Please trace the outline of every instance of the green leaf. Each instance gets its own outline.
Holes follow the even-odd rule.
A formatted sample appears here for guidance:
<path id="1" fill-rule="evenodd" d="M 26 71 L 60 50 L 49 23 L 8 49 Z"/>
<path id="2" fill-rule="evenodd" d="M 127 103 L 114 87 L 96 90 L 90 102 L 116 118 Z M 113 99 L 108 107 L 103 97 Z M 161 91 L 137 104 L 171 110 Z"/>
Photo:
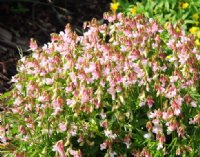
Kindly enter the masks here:
<path id="1" fill-rule="evenodd" d="M 186 12 L 188 13 L 183 14 L 181 18 L 181 19 L 185 20 L 187 18 L 190 13 L 191 12 Z"/>
<path id="2" fill-rule="evenodd" d="M 185 19 L 184 22 L 186 24 L 194 24 L 195 22 L 196 21 L 192 20 Z"/>
<path id="3" fill-rule="evenodd" d="M 12 91 L 10 91 L 5 93 L 1 95 L 0 96 L 0 100 L 6 99 L 6 98 L 10 97 L 12 93 L 10 92 Z"/>
<path id="4" fill-rule="evenodd" d="M 169 13 L 169 1 L 167 1 L 169 0 L 165 1 L 164 6 L 165 4 L 165 8 Z"/>

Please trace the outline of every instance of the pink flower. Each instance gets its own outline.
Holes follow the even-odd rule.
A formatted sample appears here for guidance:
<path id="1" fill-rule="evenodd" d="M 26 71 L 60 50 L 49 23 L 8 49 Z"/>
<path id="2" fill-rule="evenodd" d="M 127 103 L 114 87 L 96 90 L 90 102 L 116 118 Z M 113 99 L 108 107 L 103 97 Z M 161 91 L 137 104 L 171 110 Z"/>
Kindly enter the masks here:
<path id="1" fill-rule="evenodd" d="M 185 51 L 184 53 L 181 53 L 178 55 L 179 61 L 181 64 L 185 64 L 185 63 L 189 58 L 189 53 L 188 55 Z"/>
<path id="2" fill-rule="evenodd" d="M 134 68 L 133 66 L 135 72 L 137 73 L 137 77 L 140 78 L 142 78 L 144 75 L 144 71 L 138 66 L 140 65 L 134 64 Z"/>
<path id="3" fill-rule="evenodd" d="M 152 19 L 149 19 L 149 21 L 151 25 L 151 31 L 153 34 L 157 32 L 159 28 L 157 23 Z"/>
<path id="4" fill-rule="evenodd" d="M 46 83 L 48 85 L 52 85 L 54 81 L 54 79 L 50 78 L 46 78 L 45 80 L 44 78 L 44 83 Z"/>
<path id="5" fill-rule="evenodd" d="M 66 124 L 64 123 L 60 123 L 59 126 L 59 128 L 61 132 L 65 132 L 67 129 Z"/>
<path id="6" fill-rule="evenodd" d="M 163 119 L 166 120 L 167 120 L 173 117 L 174 113 L 172 109 L 173 108 L 169 108 L 167 111 L 163 111 L 162 116 Z"/>
<path id="7" fill-rule="evenodd" d="M 122 88 L 119 86 L 116 87 L 116 92 L 118 93 L 122 91 Z"/>
<path id="8" fill-rule="evenodd" d="M 152 123 L 155 125 L 159 125 L 159 121 L 160 123 L 159 119 L 155 119 L 151 121 L 153 122 Z"/>
<path id="9" fill-rule="evenodd" d="M 193 119 L 191 118 L 189 122 L 189 124 L 200 124 L 200 113 L 196 115 L 195 115 Z"/>
<path id="10" fill-rule="evenodd" d="M 84 140 L 84 139 L 83 135 L 80 135 L 78 140 L 76 141 L 79 143 L 83 142 Z"/>
<path id="11" fill-rule="evenodd" d="M 92 79 L 95 80 L 99 79 L 100 77 L 100 73 L 97 71 L 93 71 L 92 74 Z"/>
<path id="12" fill-rule="evenodd" d="M 152 131 L 152 132 L 156 134 L 161 133 L 163 132 L 163 128 L 161 124 L 157 124 L 153 126 Z"/>
<path id="13" fill-rule="evenodd" d="M 54 109 L 54 111 L 53 115 L 57 115 L 58 113 L 58 112 L 62 111 L 62 107 L 64 104 L 64 102 L 62 98 L 58 97 L 57 99 L 53 100 L 52 104 Z"/>
<path id="14" fill-rule="evenodd" d="M 152 68 L 153 72 L 157 72 L 159 69 L 159 67 L 158 62 L 154 61 L 152 63 Z"/>
<path id="15" fill-rule="evenodd" d="M 81 103 L 83 104 L 89 102 L 90 98 L 89 95 L 89 91 L 85 89 L 84 88 L 81 92 Z"/>
<path id="16" fill-rule="evenodd" d="M 100 126 L 106 128 L 108 127 L 108 122 L 109 121 L 105 120 L 100 122 Z"/>
<path id="17" fill-rule="evenodd" d="M 22 85 L 20 84 L 16 84 L 16 88 L 17 88 L 19 92 L 22 92 Z"/>
<path id="18" fill-rule="evenodd" d="M 77 77 L 82 83 L 86 78 L 86 74 L 85 73 L 80 71 L 78 74 L 78 77 Z"/>
<path id="19" fill-rule="evenodd" d="M 38 48 L 37 42 L 33 39 L 31 39 L 30 42 L 30 48 L 33 52 L 34 51 Z"/>
<path id="20" fill-rule="evenodd" d="M 170 82 L 173 83 L 177 82 L 178 78 L 178 76 L 171 76 L 170 78 Z"/>
<path id="21" fill-rule="evenodd" d="M 172 134 L 170 133 L 174 131 L 178 128 L 178 124 L 176 120 L 172 120 L 166 123 L 167 129 L 168 134 Z"/>
<path id="22" fill-rule="evenodd" d="M 52 150 L 58 152 L 60 155 L 60 157 L 66 157 L 64 149 L 64 144 L 62 140 L 59 141 L 54 145 Z"/>
<path id="23" fill-rule="evenodd" d="M 89 67 L 84 69 L 85 73 L 90 73 L 96 70 L 96 64 L 93 62 L 91 62 L 89 66 Z"/>
<path id="24" fill-rule="evenodd" d="M 166 95 L 167 98 L 172 98 L 176 96 L 177 92 L 177 90 L 175 86 L 174 85 L 170 87 L 169 87 L 167 92 Z"/>
<path id="25" fill-rule="evenodd" d="M 49 102 L 50 98 L 48 94 L 44 94 L 44 95 L 38 97 L 38 101 L 44 103 L 45 102 Z"/>
<path id="26" fill-rule="evenodd" d="M 158 134 L 157 133 L 156 138 L 160 143 L 164 143 L 166 140 L 166 139 L 164 134 Z"/>
<path id="27" fill-rule="evenodd" d="M 123 143 L 126 144 L 127 149 L 129 149 L 131 144 L 132 144 L 131 140 L 130 135 L 126 135 L 128 136 L 125 136 L 124 141 Z"/>
<path id="28" fill-rule="evenodd" d="M 69 75 L 72 81 L 76 86 L 77 83 L 77 77 L 75 73 L 74 72 L 70 72 Z"/>
<path id="29" fill-rule="evenodd" d="M 78 129 L 76 125 L 75 124 L 71 124 L 71 127 L 69 133 L 70 131 L 71 136 L 76 136 L 77 134 L 77 129 Z"/>
<path id="30" fill-rule="evenodd" d="M 185 130 L 185 126 L 181 126 L 177 128 L 177 132 L 179 137 L 186 138 L 185 135 L 186 131 Z"/>
<path id="31" fill-rule="evenodd" d="M 153 101 L 152 97 L 148 96 L 147 100 L 147 104 L 150 109 L 154 103 L 154 99 Z"/>
<path id="32" fill-rule="evenodd" d="M 102 119 L 105 119 L 107 117 L 106 113 L 102 112 L 101 113 L 100 115 Z"/>
<path id="33" fill-rule="evenodd" d="M 140 156 L 148 157 L 152 157 L 152 156 L 148 151 L 146 147 L 144 149 L 143 147 L 142 153 L 141 151 Z"/>
<path id="34" fill-rule="evenodd" d="M 80 151 L 77 151 L 70 149 L 70 151 L 69 151 L 72 156 L 75 157 L 82 157 L 82 155 Z"/>
<path id="35" fill-rule="evenodd" d="M 107 90 L 110 95 L 111 93 L 112 99 L 113 100 L 115 100 L 115 95 L 116 91 L 115 91 L 114 87 L 111 87 Z"/>
<path id="36" fill-rule="evenodd" d="M 107 146 L 107 142 L 102 142 L 104 143 L 100 144 L 100 150 L 102 150 L 106 149 L 108 145 Z"/>
<path id="37" fill-rule="evenodd" d="M 171 106 L 173 110 L 175 115 L 180 115 L 181 111 L 182 100 L 184 100 L 180 97 L 178 97 L 177 100 L 172 101 L 172 102 Z"/>
<path id="38" fill-rule="evenodd" d="M 21 97 L 17 97 L 14 102 L 13 104 L 16 106 L 19 106 L 23 101 Z"/>
<path id="39" fill-rule="evenodd" d="M 153 127 L 152 123 L 153 122 L 149 121 L 146 123 L 146 127 L 148 131 L 151 131 Z"/>
<path id="40" fill-rule="evenodd" d="M 114 15 L 109 15 L 108 13 L 104 13 L 103 18 L 104 16 L 104 19 L 108 20 L 110 22 L 114 22 L 116 20 L 116 16 Z"/>
<path id="41" fill-rule="evenodd" d="M 70 85 L 65 88 L 66 92 L 72 92 L 73 90 L 73 85 L 72 84 Z"/>
<path id="42" fill-rule="evenodd" d="M 68 104 L 71 108 L 72 107 L 77 103 L 76 100 L 71 99 L 67 99 L 66 104 L 67 102 L 67 106 Z"/>

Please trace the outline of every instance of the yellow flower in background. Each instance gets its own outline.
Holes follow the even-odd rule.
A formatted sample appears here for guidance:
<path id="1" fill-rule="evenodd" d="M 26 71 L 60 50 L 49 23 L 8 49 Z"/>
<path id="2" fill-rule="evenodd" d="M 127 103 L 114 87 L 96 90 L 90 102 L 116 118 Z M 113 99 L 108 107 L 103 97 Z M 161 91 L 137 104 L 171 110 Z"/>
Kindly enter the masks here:
<path id="1" fill-rule="evenodd" d="M 185 9 L 189 7 L 189 5 L 186 1 L 186 3 L 182 3 L 182 8 Z"/>
<path id="2" fill-rule="evenodd" d="M 197 21 L 199 18 L 199 17 L 198 13 L 196 13 L 192 15 L 192 18 Z"/>
<path id="3" fill-rule="evenodd" d="M 200 40 L 200 31 L 197 32 L 197 36 Z"/>
<path id="4" fill-rule="evenodd" d="M 134 16 L 137 12 L 137 7 L 135 5 L 132 9 L 131 7 L 131 12 Z"/>
<path id="5" fill-rule="evenodd" d="M 164 25 L 164 28 L 167 29 L 168 29 L 169 23 L 167 21 Z"/>
<path id="6" fill-rule="evenodd" d="M 190 33 L 195 34 L 196 34 L 196 32 L 200 29 L 197 27 L 191 27 L 189 30 Z"/>
<path id="7" fill-rule="evenodd" d="M 200 46 L 200 42 L 198 38 L 197 40 L 196 38 L 195 43 L 197 46 Z"/>
<path id="8" fill-rule="evenodd" d="M 119 7 L 119 2 L 115 2 L 110 4 L 110 8 L 113 12 L 117 12 L 116 11 Z"/>

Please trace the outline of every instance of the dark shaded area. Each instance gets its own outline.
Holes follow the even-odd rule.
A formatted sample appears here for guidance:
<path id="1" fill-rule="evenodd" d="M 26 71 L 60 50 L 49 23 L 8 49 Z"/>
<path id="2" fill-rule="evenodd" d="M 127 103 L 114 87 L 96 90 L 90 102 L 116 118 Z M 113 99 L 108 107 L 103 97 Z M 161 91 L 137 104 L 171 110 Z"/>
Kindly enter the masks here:
<path id="1" fill-rule="evenodd" d="M 9 80 L 12 76 L 16 74 L 16 63 L 20 57 L 19 53 L 21 49 L 25 55 L 29 55 L 28 48 L 30 38 L 34 38 L 38 41 L 39 45 L 42 45 L 50 40 L 50 34 L 54 32 L 58 32 L 64 30 L 67 23 L 71 24 L 73 29 L 79 34 L 83 33 L 82 32 L 82 26 L 84 21 L 88 21 L 94 18 L 101 20 L 104 12 L 109 11 L 109 7 L 111 0 L 0 0 L 0 93 L 4 92 L 9 90 L 10 86 Z"/>

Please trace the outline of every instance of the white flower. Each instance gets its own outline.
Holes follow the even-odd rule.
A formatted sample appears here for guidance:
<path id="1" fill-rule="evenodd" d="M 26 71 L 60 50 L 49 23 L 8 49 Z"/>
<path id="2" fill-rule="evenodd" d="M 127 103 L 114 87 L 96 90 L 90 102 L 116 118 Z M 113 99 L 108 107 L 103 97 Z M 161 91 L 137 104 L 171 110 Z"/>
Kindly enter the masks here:
<path id="1" fill-rule="evenodd" d="M 109 130 L 105 130 L 105 132 L 104 130 L 105 136 L 109 137 L 110 139 L 114 139 L 118 136 L 117 135 L 112 133 L 113 132 Z"/>
<path id="2" fill-rule="evenodd" d="M 36 52 L 32 54 L 32 57 L 36 59 L 39 59 L 39 53 L 36 53 Z"/>
<path id="3" fill-rule="evenodd" d="M 101 144 L 100 145 L 100 150 L 103 150 L 107 148 L 107 143 L 105 142 Z"/>
<path id="4" fill-rule="evenodd" d="M 22 92 L 22 85 L 20 84 L 16 84 L 16 89 L 17 87 L 18 91 Z"/>
<path id="5" fill-rule="evenodd" d="M 110 157 L 113 157 L 118 154 L 115 152 L 111 152 L 109 153 Z"/>
<path id="6" fill-rule="evenodd" d="M 153 127 L 152 132 L 156 134 L 160 133 L 158 132 L 163 132 L 163 129 L 161 125 L 156 125 L 154 126 Z"/>
<path id="7" fill-rule="evenodd" d="M 44 83 L 46 83 L 48 85 L 52 85 L 54 81 L 54 80 L 50 78 L 46 78 L 44 81 Z"/>
<path id="8" fill-rule="evenodd" d="M 178 116 L 178 114 L 179 116 L 181 112 L 179 108 L 178 108 L 174 110 L 174 114 Z"/>
<path id="9" fill-rule="evenodd" d="M 148 118 L 152 119 L 156 117 L 156 112 L 151 112 L 148 114 Z"/>
<path id="10" fill-rule="evenodd" d="M 103 112 L 102 111 L 100 115 L 102 119 L 105 119 L 106 118 L 106 114 Z"/>
<path id="11" fill-rule="evenodd" d="M 38 99 L 39 102 L 41 102 L 45 101 L 45 96 L 39 96 Z"/>
<path id="12" fill-rule="evenodd" d="M 145 106 L 146 102 L 142 101 L 140 101 L 139 106 L 141 107 Z"/>
<path id="13" fill-rule="evenodd" d="M 159 125 L 159 120 L 158 119 L 154 119 L 153 121 L 152 119 L 152 123 L 155 125 Z"/>
<path id="14" fill-rule="evenodd" d="M 127 149 L 129 149 L 132 143 L 128 142 L 124 142 L 124 144 L 126 144 Z"/>
<path id="15" fill-rule="evenodd" d="M 170 76 L 170 82 L 173 83 L 177 81 L 178 80 L 178 76 Z"/>
<path id="16" fill-rule="evenodd" d="M 158 147 L 157 145 L 157 150 L 159 150 L 163 148 L 163 143 L 159 142 Z"/>
<path id="17" fill-rule="evenodd" d="M 149 139 L 153 136 L 152 135 L 151 133 L 146 133 L 145 135 L 144 133 L 144 138 Z"/>
<path id="18" fill-rule="evenodd" d="M 196 54 L 197 61 L 198 60 L 200 60 L 200 55 Z"/>
<path id="19" fill-rule="evenodd" d="M 192 107 L 197 107 L 197 103 L 194 101 L 192 101 L 191 104 Z"/>
<path id="20" fill-rule="evenodd" d="M 66 131 L 67 127 L 66 128 L 66 124 L 62 123 L 60 123 L 59 126 L 60 131 L 62 132 Z"/>

